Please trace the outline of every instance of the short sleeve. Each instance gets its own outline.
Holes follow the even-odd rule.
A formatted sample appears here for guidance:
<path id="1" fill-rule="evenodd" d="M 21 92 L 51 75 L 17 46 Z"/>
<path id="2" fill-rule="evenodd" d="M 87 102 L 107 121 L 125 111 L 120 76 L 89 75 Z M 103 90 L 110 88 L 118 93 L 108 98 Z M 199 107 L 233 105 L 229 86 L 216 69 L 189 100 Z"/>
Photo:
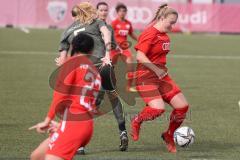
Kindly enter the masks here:
<path id="1" fill-rule="evenodd" d="M 111 25 L 113 29 L 114 31 L 115 29 L 115 25 L 116 27 L 115 21 L 112 21 Z"/>
<path id="2" fill-rule="evenodd" d="M 63 32 L 61 38 L 59 46 L 59 50 L 58 48 L 59 52 L 64 51 L 62 50 L 68 51 L 70 47 L 70 44 L 68 40 L 69 36 L 69 34 L 67 34 L 67 30 Z"/>
<path id="3" fill-rule="evenodd" d="M 105 22 L 101 20 L 97 20 L 97 22 L 99 30 L 102 28 L 100 27 L 106 26 L 107 27 Z"/>
<path id="4" fill-rule="evenodd" d="M 151 47 L 152 43 L 153 36 L 149 35 L 151 34 L 145 35 L 147 34 L 144 34 L 140 35 L 140 36 L 138 40 L 138 42 L 135 46 L 135 50 L 138 51 L 138 50 L 146 54 L 147 54 Z"/>

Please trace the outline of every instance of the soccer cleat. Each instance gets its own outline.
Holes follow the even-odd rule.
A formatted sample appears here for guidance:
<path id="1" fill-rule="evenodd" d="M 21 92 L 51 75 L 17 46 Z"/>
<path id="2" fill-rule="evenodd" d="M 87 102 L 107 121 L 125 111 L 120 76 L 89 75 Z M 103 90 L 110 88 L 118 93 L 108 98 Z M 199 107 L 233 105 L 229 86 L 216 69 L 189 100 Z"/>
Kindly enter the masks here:
<path id="1" fill-rule="evenodd" d="M 84 147 L 81 147 L 77 150 L 76 154 L 79 155 L 85 155 L 85 152 Z"/>
<path id="2" fill-rule="evenodd" d="M 131 135 L 133 140 L 136 141 L 139 139 L 140 125 L 142 124 L 138 122 L 134 119 L 133 118 L 131 125 Z"/>
<path id="3" fill-rule="evenodd" d="M 127 131 L 122 131 L 120 134 L 120 143 L 119 147 L 120 151 L 126 151 L 128 148 L 128 140 Z"/>
<path id="4" fill-rule="evenodd" d="M 167 148 L 168 151 L 172 153 L 176 153 L 177 151 L 176 146 L 174 142 L 173 136 L 170 135 L 166 132 L 164 132 L 161 137 L 162 137 L 162 138 L 166 144 Z"/>

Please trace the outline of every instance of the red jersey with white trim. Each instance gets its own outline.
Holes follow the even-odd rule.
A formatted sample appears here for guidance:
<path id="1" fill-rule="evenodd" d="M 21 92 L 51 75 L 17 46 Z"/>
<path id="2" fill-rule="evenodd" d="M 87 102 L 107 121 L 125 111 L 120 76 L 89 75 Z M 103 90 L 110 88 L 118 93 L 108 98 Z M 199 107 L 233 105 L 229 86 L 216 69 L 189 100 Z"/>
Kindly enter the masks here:
<path id="1" fill-rule="evenodd" d="M 114 31 L 114 33 L 115 39 L 118 44 L 118 45 L 122 43 L 123 42 L 127 41 L 127 36 L 133 32 L 133 28 L 131 22 L 127 20 L 122 21 L 118 19 L 115 19 L 111 24 Z"/>
<path id="2" fill-rule="evenodd" d="M 71 58 L 60 68 L 53 94 L 53 98 L 48 114 L 48 118 L 53 119 L 56 113 L 62 114 L 66 107 L 70 107 L 69 109 L 71 113 L 77 113 L 85 111 L 90 111 L 94 109 L 95 105 L 96 98 L 100 89 L 101 85 L 101 79 L 99 74 L 93 64 L 89 59 L 84 56 L 76 56 Z"/>
<path id="3" fill-rule="evenodd" d="M 161 32 L 154 27 L 152 26 L 151 26 L 145 30 L 139 37 L 138 42 L 135 47 L 136 51 L 138 50 L 144 53 L 149 59 L 152 63 L 157 64 L 165 65 L 166 63 L 166 56 L 169 52 L 170 50 L 170 40 L 167 34 Z"/>

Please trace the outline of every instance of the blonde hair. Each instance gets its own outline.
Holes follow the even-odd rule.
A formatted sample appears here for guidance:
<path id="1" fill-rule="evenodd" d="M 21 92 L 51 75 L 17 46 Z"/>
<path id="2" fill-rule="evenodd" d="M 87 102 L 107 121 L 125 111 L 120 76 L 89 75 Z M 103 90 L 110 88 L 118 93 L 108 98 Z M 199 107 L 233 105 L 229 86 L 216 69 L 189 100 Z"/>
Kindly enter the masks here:
<path id="1" fill-rule="evenodd" d="M 72 9 L 72 16 L 76 18 L 77 21 L 78 19 L 81 23 L 85 24 L 89 24 L 92 23 L 93 20 L 96 19 L 96 10 L 95 8 L 91 3 L 87 2 L 83 2 L 79 4 L 74 6 Z"/>
<path id="2" fill-rule="evenodd" d="M 156 13 L 154 18 L 151 22 L 157 21 L 158 20 L 163 17 L 166 18 L 168 15 L 173 14 L 175 14 L 178 18 L 178 12 L 174 9 L 168 6 L 168 4 L 163 4 L 161 5 L 160 5 Z"/>

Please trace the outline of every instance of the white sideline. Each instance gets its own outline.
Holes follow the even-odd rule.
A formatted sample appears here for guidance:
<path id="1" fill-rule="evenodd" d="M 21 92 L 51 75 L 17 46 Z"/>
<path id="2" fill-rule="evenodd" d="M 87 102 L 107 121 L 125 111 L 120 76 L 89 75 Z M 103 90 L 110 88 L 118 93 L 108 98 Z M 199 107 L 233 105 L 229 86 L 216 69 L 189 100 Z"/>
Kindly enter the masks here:
<path id="1" fill-rule="evenodd" d="M 222 56 L 206 55 L 183 55 L 169 54 L 168 56 L 169 58 L 186 59 L 205 59 L 222 60 L 240 60 L 240 56 Z M 32 55 L 36 54 L 41 55 L 56 55 L 57 57 L 58 53 L 57 51 L 55 52 L 39 51 L 0 51 L 0 54 L 23 54 Z"/>

